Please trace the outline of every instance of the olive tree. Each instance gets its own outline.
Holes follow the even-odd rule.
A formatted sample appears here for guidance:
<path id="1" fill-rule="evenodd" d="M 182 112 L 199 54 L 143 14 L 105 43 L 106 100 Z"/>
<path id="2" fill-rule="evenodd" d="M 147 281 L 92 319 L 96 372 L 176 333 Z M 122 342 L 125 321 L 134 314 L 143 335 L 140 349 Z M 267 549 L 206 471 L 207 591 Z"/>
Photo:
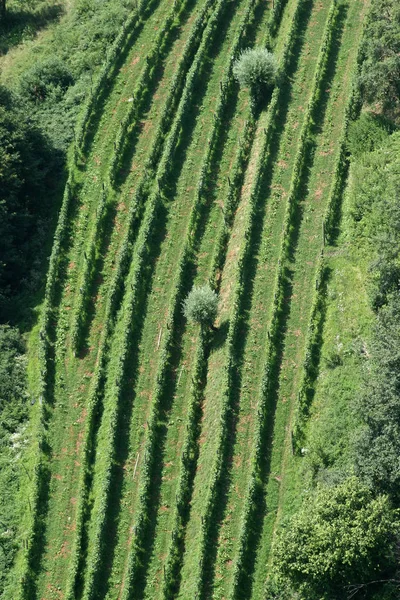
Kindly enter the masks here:
<path id="1" fill-rule="evenodd" d="M 279 73 L 279 69 L 278 62 L 274 54 L 269 51 L 265 48 L 256 48 L 254 49 L 247 49 L 243 51 L 235 62 L 233 68 L 233 74 L 238 81 L 240 86 L 249 88 L 254 103 L 260 101 L 265 94 L 275 86 L 278 81 Z"/>
<path id="2" fill-rule="evenodd" d="M 188 320 L 193 321 L 199 324 L 203 327 L 210 327 L 214 329 L 213 324 L 217 316 L 218 310 L 218 295 L 213 291 L 209 285 L 205 285 L 200 287 L 194 286 L 183 303 L 183 311 L 184 315 Z"/>

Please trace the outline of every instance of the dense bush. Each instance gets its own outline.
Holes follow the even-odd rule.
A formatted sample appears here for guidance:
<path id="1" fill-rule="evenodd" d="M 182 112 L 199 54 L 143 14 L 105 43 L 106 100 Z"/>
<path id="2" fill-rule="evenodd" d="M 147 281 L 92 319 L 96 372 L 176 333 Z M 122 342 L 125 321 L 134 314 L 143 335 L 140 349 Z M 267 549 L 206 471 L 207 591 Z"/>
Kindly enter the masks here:
<path id="1" fill-rule="evenodd" d="M 186 318 L 190 320 L 198 323 L 202 326 L 212 326 L 217 316 L 218 310 L 218 295 L 213 291 L 209 285 L 205 285 L 201 287 L 194 287 L 186 298 L 183 303 L 183 311 Z"/>
<path id="2" fill-rule="evenodd" d="M 390 127 L 383 119 L 364 111 L 356 121 L 352 121 L 349 127 L 347 147 L 349 151 L 354 158 L 360 157 L 364 153 L 370 152 L 381 147 L 385 142 L 390 132 Z"/>
<path id="3" fill-rule="evenodd" d="M 22 338 L 18 330 L 7 326 L 0 326 L 0 510 L 1 514 L 0 523 L 0 596 L 2 597 L 6 574 L 13 561 L 17 547 L 16 533 L 20 517 L 19 508 L 16 501 L 19 485 L 19 458 L 24 445 L 23 424 L 27 416 L 28 398 L 26 386 L 26 362 L 24 354 L 25 348 Z"/>
<path id="4" fill-rule="evenodd" d="M 368 363 L 368 369 L 363 393 L 357 402 L 356 407 L 362 417 L 363 424 L 356 439 L 355 450 L 356 469 L 360 476 L 376 489 L 390 493 L 395 500 L 400 501 L 400 470 L 399 466 L 400 446 L 400 297 L 398 292 L 388 297 L 388 304 L 379 311 L 370 351 L 371 357 Z"/>
<path id="5" fill-rule="evenodd" d="M 289 583 L 308 600 L 339 600 L 346 596 L 346 587 L 355 584 L 367 584 L 373 580 L 389 578 L 395 570 L 398 558 L 396 552 L 400 527 L 398 512 L 393 510 L 387 496 L 373 497 L 369 489 L 361 484 L 357 478 L 352 477 L 336 487 L 319 487 L 314 495 L 308 499 L 301 510 L 287 522 L 280 535 L 275 554 L 275 567 L 280 579 Z"/>
<path id="6" fill-rule="evenodd" d="M 372 153 L 365 155 L 352 166 L 351 177 L 350 197 L 352 214 L 354 219 L 355 233 L 358 243 L 368 249 L 368 254 L 372 257 L 371 268 L 371 288 L 372 304 L 376 309 L 385 304 L 387 295 L 399 288 L 400 276 L 400 246 L 398 242 L 400 233 L 400 136 L 397 132 L 390 136 L 383 148 Z"/>
<path id="7" fill-rule="evenodd" d="M 259 101 L 270 89 L 274 87 L 278 80 L 279 67 L 277 59 L 271 52 L 264 48 L 256 48 L 254 49 L 247 49 L 242 52 L 235 63 L 233 69 L 233 74 L 242 87 L 248 87 L 254 100 Z"/>
<path id="8" fill-rule="evenodd" d="M 73 77 L 69 69 L 63 61 L 56 57 L 52 57 L 40 62 L 36 63 L 32 68 L 25 72 L 21 80 L 21 93 L 34 102 L 42 102 L 49 98 L 56 101 L 61 99 L 65 92 L 74 82 Z"/>
<path id="9" fill-rule="evenodd" d="M 398 0 L 374 0 L 362 44 L 362 58 L 359 82 L 363 100 L 369 103 L 381 103 L 384 109 L 391 110 L 399 106 L 400 94 L 400 5 Z"/>

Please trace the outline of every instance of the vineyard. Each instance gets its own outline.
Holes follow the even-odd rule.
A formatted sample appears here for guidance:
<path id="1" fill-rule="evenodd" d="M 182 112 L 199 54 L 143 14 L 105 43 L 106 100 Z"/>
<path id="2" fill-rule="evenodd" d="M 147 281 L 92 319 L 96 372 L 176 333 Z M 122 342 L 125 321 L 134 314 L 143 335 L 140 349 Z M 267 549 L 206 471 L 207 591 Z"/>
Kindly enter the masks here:
<path id="1" fill-rule="evenodd" d="M 29 426 L 33 441 L 26 459 L 24 542 L 15 564 L 15 598 L 22 600 L 175 600 L 262 600 L 273 561 L 276 533 L 283 516 L 296 508 L 296 495 L 291 493 L 301 455 L 309 409 L 310 354 L 318 339 L 325 256 L 335 238 L 347 168 L 345 141 L 350 118 L 357 111 L 354 81 L 358 66 L 358 48 L 369 7 L 369 0 L 139 0 L 106 56 L 81 113 L 68 159 L 69 171 L 48 269 L 47 283 L 31 360 L 31 385 L 37 399 Z M 247 89 L 240 89 L 232 70 L 242 49 L 267 46 L 277 57 L 283 77 L 264 104 L 255 111 Z M 208 284 L 219 294 L 219 308 L 215 331 L 201 329 L 184 318 L 181 304 L 194 285 Z"/>

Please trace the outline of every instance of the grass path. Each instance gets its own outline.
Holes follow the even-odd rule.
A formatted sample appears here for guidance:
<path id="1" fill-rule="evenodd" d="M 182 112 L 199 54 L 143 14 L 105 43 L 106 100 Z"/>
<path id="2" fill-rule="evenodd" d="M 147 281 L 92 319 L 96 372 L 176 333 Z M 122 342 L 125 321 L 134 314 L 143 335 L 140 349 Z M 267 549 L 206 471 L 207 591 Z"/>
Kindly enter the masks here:
<path id="1" fill-rule="evenodd" d="M 252 599 L 261 600 L 268 571 L 271 545 L 284 500 L 287 515 L 291 512 L 298 501 L 295 495 L 290 496 L 290 476 L 295 460 L 291 455 L 290 422 L 301 379 L 301 366 L 304 360 L 306 339 L 310 310 L 315 289 L 314 285 L 319 258 L 322 247 L 322 226 L 329 198 L 329 192 L 337 160 L 345 111 L 351 89 L 353 68 L 356 57 L 363 20 L 368 3 L 363 0 L 358 0 L 349 4 L 334 77 L 327 91 L 327 105 L 323 123 L 314 129 L 315 153 L 306 191 L 304 191 L 298 210 L 299 230 L 296 252 L 293 262 L 288 265 L 290 272 L 290 294 L 283 351 L 280 363 L 279 389 L 277 395 L 270 468 L 266 486 L 266 504 L 267 510 L 259 543 Z"/>
<path id="2" fill-rule="evenodd" d="M 96 307 L 96 319 L 91 330 L 89 340 L 89 353 L 77 362 L 71 355 L 64 360 L 66 338 L 64 332 L 69 329 L 61 326 L 56 343 L 58 356 L 54 408 L 50 423 L 50 439 L 52 443 L 52 475 L 48 515 L 46 526 L 46 545 L 42 565 L 43 572 L 38 584 L 38 589 L 47 589 L 47 598 L 58 597 L 68 566 L 68 560 L 73 542 L 78 473 L 80 466 L 80 454 L 83 438 L 86 410 L 85 401 L 89 392 L 92 375 L 95 368 L 99 337 L 106 303 L 107 288 L 101 288 L 99 295 L 100 302 Z M 165 63 L 163 76 L 160 81 L 158 98 L 152 104 L 147 116 L 155 125 L 168 89 L 165 81 L 169 81 L 178 61 L 184 42 L 191 30 L 193 18 L 188 18 Z M 113 123 L 122 115 L 122 108 L 127 111 L 129 104 L 120 101 L 126 87 L 132 88 L 135 79 L 129 78 L 129 87 L 124 70 L 121 82 L 117 81 L 114 92 L 106 103 L 108 110 L 103 112 L 102 121 L 106 121 L 107 114 Z M 113 272 L 112 267 L 120 240 L 118 236 L 122 226 L 122 218 L 115 223 L 115 233 L 107 253 L 108 269 L 104 274 L 105 286 Z M 74 282 L 68 278 L 61 303 L 60 320 L 67 322 L 69 310 L 68 300 Z M 99 140 L 108 127 L 110 134 L 107 139 L 108 155 L 112 154 L 115 125 L 105 122 L 100 125 Z M 144 128 L 146 135 L 141 136 L 138 148 L 145 148 L 151 145 L 151 133 Z M 128 64 L 135 62 L 138 49 L 136 44 L 127 56 Z M 117 103 L 120 108 L 119 114 L 111 108 L 112 102 Z M 154 34 L 152 33 L 147 43 L 147 47 L 150 51 Z M 141 51 L 146 53 L 146 46 L 139 38 Z M 104 173 L 107 165 L 107 152 L 104 156 Z M 93 149 L 94 156 L 98 156 L 95 142 Z M 138 75 L 132 67 L 132 78 Z M 80 224 L 74 232 L 74 236 L 78 235 Z M 133 185 L 132 178 L 128 178 L 129 186 Z M 154 33 L 154 24 L 148 26 Z M 95 207 L 96 193 L 92 200 Z M 83 257 L 82 247 L 79 252 Z M 119 213 L 125 212 L 120 208 Z"/>

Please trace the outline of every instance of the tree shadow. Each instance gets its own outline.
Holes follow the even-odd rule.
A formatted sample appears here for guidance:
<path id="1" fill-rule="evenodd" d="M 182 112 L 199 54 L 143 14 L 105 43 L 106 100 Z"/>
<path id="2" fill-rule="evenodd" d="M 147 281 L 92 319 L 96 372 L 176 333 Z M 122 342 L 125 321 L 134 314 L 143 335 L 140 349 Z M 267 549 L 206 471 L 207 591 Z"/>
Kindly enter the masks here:
<path id="1" fill-rule="evenodd" d="M 212 336 L 210 344 L 210 354 L 214 353 L 214 352 L 225 345 L 229 330 L 230 322 L 227 318 L 227 320 L 223 321 L 219 327 L 211 334 Z"/>
<path id="2" fill-rule="evenodd" d="M 11 7 L 7 10 L 6 17 L 3 23 L 0 24 L 0 56 L 5 54 L 12 48 L 20 44 L 26 39 L 33 38 L 37 32 L 44 28 L 51 23 L 59 19 L 65 12 L 62 2 L 51 5 L 46 4 L 37 9 L 30 10 Z"/>

